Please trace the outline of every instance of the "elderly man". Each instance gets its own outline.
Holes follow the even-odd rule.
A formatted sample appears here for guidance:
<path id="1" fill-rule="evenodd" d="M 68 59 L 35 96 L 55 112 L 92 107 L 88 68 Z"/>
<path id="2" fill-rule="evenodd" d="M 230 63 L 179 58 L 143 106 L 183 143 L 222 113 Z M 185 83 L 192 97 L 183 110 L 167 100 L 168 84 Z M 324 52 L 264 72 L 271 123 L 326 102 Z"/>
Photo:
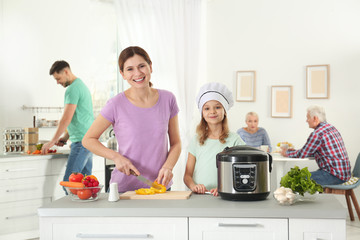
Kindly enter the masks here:
<path id="1" fill-rule="evenodd" d="M 317 171 L 311 172 L 311 178 L 321 185 L 326 185 L 341 184 L 349 180 L 351 176 L 351 170 L 349 158 L 342 138 L 340 134 L 336 128 L 330 124 L 326 122 L 326 118 L 324 108 L 317 106 L 312 106 L 307 109 L 307 121 L 309 128 L 313 128 L 314 130 L 310 135 L 305 145 L 300 150 L 288 149 L 282 149 L 281 154 L 286 157 L 295 158 L 316 157 L 315 158 L 319 168 Z"/>

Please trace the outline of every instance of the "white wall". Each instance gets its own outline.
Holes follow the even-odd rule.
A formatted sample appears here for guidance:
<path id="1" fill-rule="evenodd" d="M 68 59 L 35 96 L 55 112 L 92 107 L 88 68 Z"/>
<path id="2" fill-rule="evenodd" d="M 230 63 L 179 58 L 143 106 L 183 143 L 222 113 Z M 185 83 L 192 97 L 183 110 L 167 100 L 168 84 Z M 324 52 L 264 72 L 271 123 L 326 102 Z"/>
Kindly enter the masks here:
<path id="1" fill-rule="evenodd" d="M 46 113 L 37 113 L 30 110 L 21 110 L 23 105 L 34 107 L 63 107 L 65 89 L 56 83 L 52 76 L 49 76 L 49 69 L 55 60 L 64 60 L 68 61 L 75 75 L 80 78 L 92 89 L 92 84 L 97 81 L 104 81 L 97 89 L 105 88 L 107 83 L 105 79 L 110 79 L 107 75 L 115 73 L 116 78 L 117 56 L 112 57 L 109 61 L 109 52 L 116 52 L 116 21 L 110 18 L 115 15 L 113 5 L 105 1 L 91 0 L 34 0 L 30 1 L 24 0 L 0 0 L 0 31 L 1 35 L 0 74 L 1 85 L 0 92 L 1 99 L 0 104 L 0 127 L 1 135 L 4 127 L 18 127 L 33 126 L 33 114 L 40 118 L 45 117 L 52 119 L 60 118 L 62 113 L 50 115 Z M 40 131 L 40 138 L 50 140 L 55 129 L 42 129 L 43 137 Z M 114 68 L 108 68 L 109 64 Z"/>
<path id="2" fill-rule="evenodd" d="M 283 0 L 262 1 L 258 0 L 249 1 L 243 0 L 208 0 L 208 26 L 207 31 L 208 46 L 207 50 L 208 57 L 207 74 L 210 81 L 222 81 L 235 91 L 235 72 L 241 70 L 255 70 L 257 75 L 256 84 L 256 102 L 236 102 L 234 107 L 230 112 L 230 123 L 233 131 L 245 125 L 244 120 L 245 114 L 250 111 L 257 111 L 260 117 L 260 125 L 266 128 L 271 138 L 273 147 L 279 141 L 290 141 L 298 148 L 303 145 L 311 131 L 306 122 L 306 108 L 310 105 L 317 104 L 325 107 L 328 122 L 334 125 L 342 134 L 350 157 L 353 163 L 360 149 L 358 145 L 360 126 L 357 121 L 360 117 L 357 98 L 360 87 L 360 74 L 358 70 L 360 63 L 360 33 L 357 29 L 360 22 L 360 2 L 345 0 L 305 0 L 301 1 Z M 305 70 L 306 65 L 330 64 L 330 99 L 306 99 Z M 293 117 L 283 119 L 271 118 L 271 111 L 270 91 L 272 85 L 292 85 L 294 90 L 293 101 Z"/>
<path id="3" fill-rule="evenodd" d="M 279 141 L 288 141 L 292 143 L 298 148 L 302 147 L 311 132 L 306 122 L 306 108 L 311 105 L 320 105 L 325 108 L 328 122 L 334 125 L 342 134 L 353 167 L 359 151 L 360 115 L 358 99 L 360 87 L 360 32 L 358 28 L 360 21 L 360 1 L 352 0 L 304 0 L 300 1 L 290 0 L 274 0 L 270 1 L 254 0 L 209 0 L 207 8 L 207 56 L 207 73 L 209 81 L 221 81 L 235 91 L 236 71 L 245 70 L 255 70 L 257 75 L 256 84 L 256 102 L 236 102 L 229 114 L 230 128 L 234 131 L 245 125 L 244 118 L 246 113 L 250 111 L 256 111 L 260 118 L 260 126 L 265 127 L 270 136 L 273 147 Z M 317 64 L 330 64 L 330 99 L 306 99 L 305 70 L 307 65 Z M 271 111 L 270 91 L 272 85 L 292 85 L 294 90 L 293 101 L 293 117 L 283 119 L 271 118 Z M 298 163 L 300 167 L 308 166 L 311 171 L 317 168 L 315 163 L 310 164 Z M 358 189 L 356 195 L 360 195 Z M 286 170 L 290 168 L 289 163 Z"/>

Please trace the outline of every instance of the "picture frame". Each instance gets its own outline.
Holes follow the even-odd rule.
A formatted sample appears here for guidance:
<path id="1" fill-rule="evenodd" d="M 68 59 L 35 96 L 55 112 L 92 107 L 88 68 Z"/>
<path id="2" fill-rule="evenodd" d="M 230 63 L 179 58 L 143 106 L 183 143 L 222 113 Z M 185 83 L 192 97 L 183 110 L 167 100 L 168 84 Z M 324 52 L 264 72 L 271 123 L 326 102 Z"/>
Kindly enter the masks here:
<path id="1" fill-rule="evenodd" d="M 327 99 L 329 98 L 330 76 L 330 66 L 328 65 L 309 65 L 307 66 L 306 67 L 306 98 L 309 99 Z"/>
<path id="2" fill-rule="evenodd" d="M 248 71 L 237 71 L 236 74 L 236 101 L 239 102 L 251 102 L 255 101 L 255 90 L 256 76 L 256 72 L 252 70 Z"/>
<path id="3" fill-rule="evenodd" d="M 292 86 L 288 85 L 280 85 L 276 86 L 271 86 L 271 117 L 276 118 L 291 118 L 292 116 L 292 112 L 293 98 L 292 100 L 293 91 Z"/>

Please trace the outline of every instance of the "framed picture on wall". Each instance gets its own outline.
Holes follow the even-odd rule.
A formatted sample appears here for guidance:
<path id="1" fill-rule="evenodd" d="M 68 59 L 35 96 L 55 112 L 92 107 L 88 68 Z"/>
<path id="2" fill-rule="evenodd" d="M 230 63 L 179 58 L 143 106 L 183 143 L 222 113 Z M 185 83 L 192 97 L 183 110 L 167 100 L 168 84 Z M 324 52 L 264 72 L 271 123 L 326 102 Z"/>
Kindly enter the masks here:
<path id="1" fill-rule="evenodd" d="M 306 98 L 311 99 L 324 99 L 329 98 L 329 87 L 330 81 L 329 70 L 330 66 L 328 65 L 309 65 L 307 66 L 306 67 Z"/>
<path id="2" fill-rule="evenodd" d="M 255 90 L 256 72 L 254 71 L 237 71 L 236 74 L 236 101 L 249 101 L 247 102 L 255 101 Z"/>
<path id="3" fill-rule="evenodd" d="M 271 89 L 271 117 L 278 118 L 291 118 L 292 116 L 292 86 L 272 86 Z"/>

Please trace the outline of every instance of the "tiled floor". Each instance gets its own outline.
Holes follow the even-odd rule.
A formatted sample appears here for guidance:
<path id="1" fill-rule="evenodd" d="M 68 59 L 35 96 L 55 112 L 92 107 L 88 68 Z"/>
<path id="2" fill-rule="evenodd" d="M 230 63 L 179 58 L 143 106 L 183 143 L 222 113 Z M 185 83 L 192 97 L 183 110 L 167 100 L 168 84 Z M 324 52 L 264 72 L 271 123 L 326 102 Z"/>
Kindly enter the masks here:
<path id="1" fill-rule="evenodd" d="M 354 215 L 356 216 L 355 221 L 350 221 L 349 217 L 346 222 L 346 228 L 347 240 L 356 240 L 360 239 L 360 220 L 356 217 L 358 216 Z"/>

